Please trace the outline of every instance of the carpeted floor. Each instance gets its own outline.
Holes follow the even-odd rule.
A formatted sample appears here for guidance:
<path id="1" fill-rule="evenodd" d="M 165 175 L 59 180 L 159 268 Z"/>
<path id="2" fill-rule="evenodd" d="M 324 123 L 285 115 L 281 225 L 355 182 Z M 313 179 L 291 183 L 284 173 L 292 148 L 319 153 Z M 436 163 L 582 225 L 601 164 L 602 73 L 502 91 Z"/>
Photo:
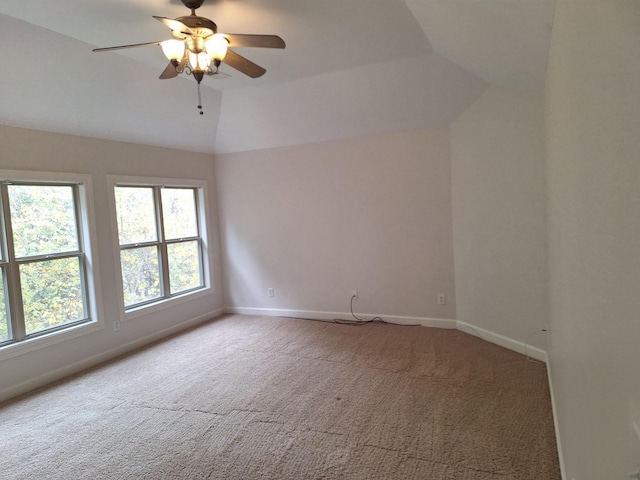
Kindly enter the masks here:
<path id="1" fill-rule="evenodd" d="M 0 477 L 10 479 L 179 479 L 261 480 L 342 479 L 555 480 L 560 478 L 545 365 L 456 330 L 372 324 L 357 327 L 294 319 L 230 315 L 19 399 L 0 406 Z"/>

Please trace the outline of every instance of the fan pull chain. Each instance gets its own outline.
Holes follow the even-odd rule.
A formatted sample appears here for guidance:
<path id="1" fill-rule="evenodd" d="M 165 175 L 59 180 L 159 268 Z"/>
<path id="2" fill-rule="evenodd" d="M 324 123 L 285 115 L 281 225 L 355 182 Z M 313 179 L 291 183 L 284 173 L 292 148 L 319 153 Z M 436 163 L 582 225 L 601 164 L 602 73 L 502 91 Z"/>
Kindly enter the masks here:
<path id="1" fill-rule="evenodd" d="M 197 84 L 198 100 L 198 104 L 197 108 L 199 109 L 199 114 L 202 115 L 203 115 L 202 105 L 201 96 L 200 83 Z"/>

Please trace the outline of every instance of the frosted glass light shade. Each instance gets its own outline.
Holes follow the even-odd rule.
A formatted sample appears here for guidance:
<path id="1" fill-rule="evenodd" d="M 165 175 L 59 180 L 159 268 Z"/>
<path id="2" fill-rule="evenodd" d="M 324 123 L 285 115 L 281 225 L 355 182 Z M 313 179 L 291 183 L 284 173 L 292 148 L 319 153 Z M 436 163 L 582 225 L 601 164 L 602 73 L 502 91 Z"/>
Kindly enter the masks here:
<path id="1" fill-rule="evenodd" d="M 202 71 L 206 70 L 209 66 L 211 62 L 211 60 L 207 53 L 203 52 L 197 53 L 189 52 L 188 60 L 190 68 L 194 71 Z"/>
<path id="2" fill-rule="evenodd" d="M 167 40 L 160 43 L 164 54 L 168 60 L 180 60 L 184 57 L 185 46 L 184 42 L 176 39 Z"/>
<path id="3" fill-rule="evenodd" d="M 215 34 L 209 39 L 205 43 L 205 48 L 208 54 L 212 61 L 217 60 L 223 60 L 226 54 L 227 50 L 228 42 L 223 34 Z"/>

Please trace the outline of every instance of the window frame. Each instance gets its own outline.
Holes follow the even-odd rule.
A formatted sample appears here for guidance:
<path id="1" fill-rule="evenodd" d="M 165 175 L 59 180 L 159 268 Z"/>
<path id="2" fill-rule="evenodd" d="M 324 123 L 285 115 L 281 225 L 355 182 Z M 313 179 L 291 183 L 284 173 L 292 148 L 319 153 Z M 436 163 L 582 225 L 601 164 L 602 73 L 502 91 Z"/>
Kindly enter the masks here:
<path id="1" fill-rule="evenodd" d="M 211 274 L 212 270 L 212 256 L 210 252 L 208 236 L 209 229 L 208 216 L 208 198 L 206 181 L 194 179 L 185 179 L 115 175 L 108 175 L 109 202 L 110 206 L 116 274 L 117 278 L 116 285 L 120 311 L 120 319 L 125 321 L 145 315 L 154 313 L 175 305 L 211 294 L 213 288 Z M 148 246 L 158 246 L 159 255 L 167 259 L 167 244 L 191 241 L 195 239 L 199 240 L 202 285 L 172 294 L 168 293 L 130 306 L 125 306 L 124 289 L 120 252 L 124 249 Z M 154 189 L 154 202 L 157 236 L 157 240 L 120 245 L 115 194 L 115 187 L 142 187 Z M 188 237 L 166 240 L 162 228 L 161 188 L 179 188 L 195 190 L 196 221 L 198 225 L 199 237 Z M 161 269 L 160 275 L 167 277 L 169 273 L 166 267 Z M 161 282 L 166 281 L 161 278 Z"/>
<path id="2" fill-rule="evenodd" d="M 103 329 L 105 325 L 103 319 L 99 269 L 97 255 L 95 216 L 92 193 L 93 192 L 91 175 L 73 173 L 45 172 L 32 172 L 12 170 L 0 170 L 0 181 L 3 185 L 2 212 L 0 216 L 0 229 L 2 256 L 2 268 L 11 269 L 12 281 L 5 277 L 5 298 L 8 305 L 8 315 L 16 311 L 22 317 L 22 304 L 16 304 L 19 297 L 16 293 L 21 287 L 19 272 L 20 266 L 37 262 L 67 258 L 75 258 L 82 259 L 79 270 L 82 287 L 83 310 L 85 318 L 26 335 L 23 317 L 16 330 L 16 318 L 8 318 L 9 326 L 19 338 L 0 343 L 0 360 L 18 355 Z M 6 185 L 21 185 L 72 186 L 74 193 L 74 208 L 78 245 L 78 250 L 42 255 L 23 256 L 16 259 L 13 251 L 9 252 L 9 244 L 14 241 L 8 238 L 12 233 L 8 228 L 5 217 L 10 211 L 8 189 Z"/>

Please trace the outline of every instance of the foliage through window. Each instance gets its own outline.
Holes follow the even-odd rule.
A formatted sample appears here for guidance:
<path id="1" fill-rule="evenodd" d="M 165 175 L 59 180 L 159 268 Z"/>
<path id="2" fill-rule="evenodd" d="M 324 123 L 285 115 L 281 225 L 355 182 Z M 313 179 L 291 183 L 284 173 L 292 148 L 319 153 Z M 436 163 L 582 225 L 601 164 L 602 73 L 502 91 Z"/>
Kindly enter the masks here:
<path id="1" fill-rule="evenodd" d="M 202 240 L 198 218 L 198 188 L 183 187 L 115 185 L 115 197 L 124 302 L 125 309 L 135 307 L 203 288 L 204 286 Z"/>
<path id="2" fill-rule="evenodd" d="M 0 249 L 0 343 L 12 343 L 81 323 L 90 321 L 86 273 L 87 265 L 80 215 L 79 184 L 52 184 L 20 182 L 3 182 L 0 186 L 0 222 L 3 240 Z"/>

